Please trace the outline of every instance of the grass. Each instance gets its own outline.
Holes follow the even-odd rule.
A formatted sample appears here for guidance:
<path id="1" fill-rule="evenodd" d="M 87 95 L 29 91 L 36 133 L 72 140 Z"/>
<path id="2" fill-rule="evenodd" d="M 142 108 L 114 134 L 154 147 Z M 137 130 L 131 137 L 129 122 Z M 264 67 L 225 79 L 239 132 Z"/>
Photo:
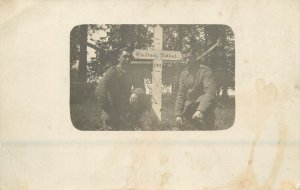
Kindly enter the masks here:
<path id="1" fill-rule="evenodd" d="M 128 126 L 125 130 L 159 131 L 162 130 L 180 130 L 176 124 L 174 114 L 175 98 L 171 95 L 163 95 L 162 100 L 162 122 L 157 122 L 151 110 L 150 106 L 143 114 L 140 119 L 140 124 L 137 126 L 133 126 L 129 123 L 126 125 Z M 75 104 L 73 103 L 70 104 L 71 118 L 73 124 L 77 129 L 82 130 L 87 130 L 91 131 L 96 130 L 106 130 L 102 125 L 101 116 L 101 112 L 97 106 L 96 100 L 87 100 L 83 102 Z M 235 98 L 233 97 L 226 98 L 218 97 L 217 100 L 217 106 L 215 112 L 216 119 L 215 122 L 216 125 L 214 130 L 223 130 L 229 128 L 233 125 L 235 116 Z"/>

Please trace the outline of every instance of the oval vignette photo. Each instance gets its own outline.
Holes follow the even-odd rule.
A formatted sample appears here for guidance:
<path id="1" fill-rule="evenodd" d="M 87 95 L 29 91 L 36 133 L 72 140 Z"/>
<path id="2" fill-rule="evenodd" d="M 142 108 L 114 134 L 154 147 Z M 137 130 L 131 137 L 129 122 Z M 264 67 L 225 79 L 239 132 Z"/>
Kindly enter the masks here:
<path id="1" fill-rule="evenodd" d="M 233 30 L 227 25 L 205 25 L 195 24 L 191 25 L 175 24 L 170 25 L 160 24 L 119 25 L 113 24 L 76 25 L 70 32 L 70 109 L 71 121 L 76 129 L 86 131 L 205 131 L 224 130 L 232 127 L 235 117 L 235 40 Z"/>

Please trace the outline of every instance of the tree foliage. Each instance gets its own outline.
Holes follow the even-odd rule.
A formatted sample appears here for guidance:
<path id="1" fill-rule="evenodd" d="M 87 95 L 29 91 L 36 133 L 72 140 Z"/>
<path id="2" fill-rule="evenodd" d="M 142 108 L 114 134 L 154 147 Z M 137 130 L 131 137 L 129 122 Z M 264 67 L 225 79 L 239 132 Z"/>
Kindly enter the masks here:
<path id="1" fill-rule="evenodd" d="M 85 40 L 87 47 L 92 48 L 87 51 L 94 49 L 96 53 L 86 64 L 86 82 L 97 82 L 98 78 L 102 76 L 105 71 L 109 66 L 117 64 L 118 50 L 126 45 L 134 49 L 151 49 L 153 46 L 153 33 L 155 25 L 114 25 L 108 24 L 106 25 L 87 25 L 87 31 L 88 37 L 86 38 L 81 35 L 82 25 L 74 27 L 71 33 L 70 45 L 70 55 L 71 81 L 78 81 L 82 68 L 79 68 L 80 56 L 80 47 Z M 230 27 L 223 25 L 161 25 L 163 28 L 163 49 L 168 50 L 185 51 L 189 49 L 195 49 L 198 54 L 202 53 L 212 46 L 219 39 L 221 45 L 217 47 L 202 60 L 202 64 L 210 65 L 215 73 L 218 86 L 218 88 L 226 91 L 228 87 L 234 88 L 235 58 L 235 52 L 234 35 Z M 176 86 L 178 82 L 180 72 L 184 66 L 178 62 L 176 63 L 164 64 L 163 73 L 163 84 L 168 85 L 172 84 L 176 93 Z M 151 67 L 147 67 L 149 72 L 151 72 Z M 144 75 L 149 78 L 149 73 Z"/>

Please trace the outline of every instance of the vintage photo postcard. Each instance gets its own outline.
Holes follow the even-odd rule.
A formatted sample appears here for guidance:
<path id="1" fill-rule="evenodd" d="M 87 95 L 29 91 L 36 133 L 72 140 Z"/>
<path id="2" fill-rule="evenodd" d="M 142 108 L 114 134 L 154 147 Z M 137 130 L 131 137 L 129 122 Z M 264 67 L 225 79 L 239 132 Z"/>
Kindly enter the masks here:
<path id="1" fill-rule="evenodd" d="M 300 190 L 300 2 L 296 0 L 274 1 L 233 0 L 225 1 L 203 0 L 162 0 L 158 1 L 142 0 L 57 1 L 47 0 L 0 0 L 0 190 L 80 190 L 294 190 Z"/>
<path id="2" fill-rule="evenodd" d="M 202 130 L 216 130 L 227 129 L 233 125 L 235 112 L 235 61 L 234 34 L 231 28 L 225 25 L 162 25 L 158 24 L 146 25 L 122 25 L 103 24 L 99 25 L 79 25 L 74 27 L 70 34 L 70 107 L 72 123 L 79 130 Z"/>

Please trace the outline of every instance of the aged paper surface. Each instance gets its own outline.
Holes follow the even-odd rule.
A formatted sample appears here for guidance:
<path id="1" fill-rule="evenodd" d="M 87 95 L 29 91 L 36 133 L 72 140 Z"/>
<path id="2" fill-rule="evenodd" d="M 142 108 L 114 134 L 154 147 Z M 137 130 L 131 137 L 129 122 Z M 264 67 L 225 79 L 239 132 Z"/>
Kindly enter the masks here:
<path id="1" fill-rule="evenodd" d="M 1 0 L 0 5 L 0 67 L 1 71 L 0 90 L 0 137 L 1 141 L 0 158 L 0 190 L 39 189 L 265 189 L 300 189 L 300 154 L 299 150 L 300 136 L 299 102 L 300 98 L 299 18 L 300 2 L 295 0 L 279 1 L 194 1 L 190 0 L 184 1 L 66 1 L 13 1 Z M 182 24 L 226 24 L 234 30 L 236 41 L 236 114 L 234 126 L 227 130 L 206 132 L 181 132 L 114 132 L 94 131 L 86 132 L 77 130 L 72 126 L 69 109 L 69 60 L 70 32 L 73 27 L 80 24 L 104 24 L 102 23 L 121 24 L 141 23 Z"/>

